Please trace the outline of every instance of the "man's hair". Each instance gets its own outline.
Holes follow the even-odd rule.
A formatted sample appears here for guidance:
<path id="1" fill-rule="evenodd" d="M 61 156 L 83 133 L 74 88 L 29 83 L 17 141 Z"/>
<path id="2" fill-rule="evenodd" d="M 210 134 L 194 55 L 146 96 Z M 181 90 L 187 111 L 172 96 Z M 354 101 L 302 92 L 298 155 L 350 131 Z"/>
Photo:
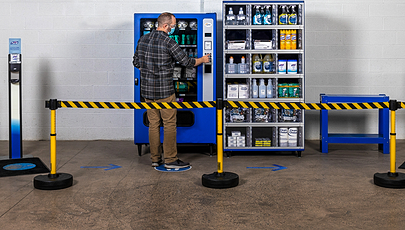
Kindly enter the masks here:
<path id="1" fill-rule="evenodd" d="M 163 12 L 165 13 L 160 14 L 157 20 L 158 24 L 159 27 L 163 27 L 166 24 L 170 25 L 172 21 L 172 17 L 174 17 L 174 15 L 173 14 L 168 12 Z"/>

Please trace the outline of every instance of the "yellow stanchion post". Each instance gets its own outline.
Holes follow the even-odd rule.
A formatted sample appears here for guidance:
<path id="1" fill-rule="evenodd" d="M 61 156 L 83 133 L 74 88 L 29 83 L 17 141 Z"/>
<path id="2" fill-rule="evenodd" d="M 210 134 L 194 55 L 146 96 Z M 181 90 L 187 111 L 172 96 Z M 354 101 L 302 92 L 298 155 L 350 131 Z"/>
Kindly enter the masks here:
<path id="1" fill-rule="evenodd" d="M 202 177 L 202 182 L 203 186 L 211 188 L 229 188 L 237 186 L 239 183 L 239 177 L 237 174 L 230 172 L 224 172 L 223 169 L 223 109 L 224 107 L 222 98 L 218 98 L 217 103 L 216 101 L 217 107 L 217 164 L 217 172 L 210 174 L 204 174 Z"/>
<path id="2" fill-rule="evenodd" d="M 391 113 L 391 119 L 390 148 L 390 171 L 387 173 L 378 173 L 374 174 L 374 183 L 379 186 L 389 188 L 405 188 L 405 174 L 396 172 L 396 115 L 396 111 L 398 108 L 398 102 L 395 100 L 390 100 L 389 106 Z"/>
<path id="3" fill-rule="evenodd" d="M 223 110 L 221 109 L 217 109 L 217 153 L 218 169 L 218 173 L 223 173 L 223 135 L 222 116 Z"/>
<path id="4" fill-rule="evenodd" d="M 390 173 L 394 174 L 395 172 L 396 174 L 396 112 L 395 110 L 391 110 L 391 124 L 390 143 Z"/>
<path id="5" fill-rule="evenodd" d="M 38 189 L 47 190 L 55 190 L 60 189 L 67 188 L 73 185 L 73 177 L 71 174 L 63 173 L 57 173 L 56 170 L 56 111 L 60 106 L 57 99 L 52 99 L 46 102 L 46 108 L 49 108 L 51 111 L 51 122 L 50 145 L 50 160 L 51 172 L 47 175 L 39 175 L 34 178 L 34 187 Z"/>
<path id="6" fill-rule="evenodd" d="M 56 110 L 51 110 L 51 125 L 50 144 L 50 158 L 51 174 L 56 174 Z"/>

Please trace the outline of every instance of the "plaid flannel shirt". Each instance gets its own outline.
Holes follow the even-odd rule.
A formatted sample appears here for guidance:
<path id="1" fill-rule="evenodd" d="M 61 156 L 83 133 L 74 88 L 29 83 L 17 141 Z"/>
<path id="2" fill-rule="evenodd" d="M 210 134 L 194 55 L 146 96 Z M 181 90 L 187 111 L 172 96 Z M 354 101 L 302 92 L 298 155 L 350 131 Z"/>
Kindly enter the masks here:
<path id="1" fill-rule="evenodd" d="M 166 32 L 154 30 L 152 32 L 142 36 L 139 40 L 133 59 L 133 65 L 141 71 L 141 96 L 148 99 L 157 99 L 166 98 L 175 93 L 173 81 L 173 75 L 175 62 L 179 62 L 182 66 L 189 67 L 193 67 L 195 64 L 195 58 L 189 58 L 187 55 L 174 40 L 170 38 Z"/>

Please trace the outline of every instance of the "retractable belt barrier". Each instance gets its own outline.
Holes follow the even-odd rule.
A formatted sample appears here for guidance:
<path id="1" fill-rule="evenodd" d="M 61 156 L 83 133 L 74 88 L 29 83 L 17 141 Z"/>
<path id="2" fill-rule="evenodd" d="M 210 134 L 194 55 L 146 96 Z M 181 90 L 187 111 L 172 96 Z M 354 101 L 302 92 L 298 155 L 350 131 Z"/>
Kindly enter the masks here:
<path id="1" fill-rule="evenodd" d="M 379 186 L 391 188 L 405 188 L 405 174 L 395 172 L 395 166 L 396 139 L 395 126 L 395 110 L 405 108 L 405 103 L 394 100 L 387 102 L 351 103 L 308 103 L 286 102 L 248 102 L 232 100 L 228 101 L 223 101 L 220 97 L 217 101 L 189 102 L 156 103 L 154 102 L 97 102 L 75 101 L 60 101 L 53 99 L 46 101 L 45 107 L 51 109 L 51 172 L 46 179 L 34 181 L 35 187 L 41 189 L 59 189 L 68 187 L 72 185 L 73 178 L 70 174 L 56 173 L 56 109 L 61 108 L 118 109 L 180 109 L 217 108 L 217 148 L 218 170 L 212 174 L 204 174 L 202 177 L 202 184 L 207 187 L 214 188 L 228 188 L 237 186 L 239 182 L 239 177 L 237 174 L 223 171 L 223 148 L 222 144 L 223 136 L 222 122 L 223 118 L 223 108 L 250 108 L 312 110 L 353 110 L 376 109 L 385 109 L 389 108 L 391 112 L 390 154 L 390 171 L 387 173 L 376 173 L 374 176 L 374 183 Z"/>
<path id="2" fill-rule="evenodd" d="M 260 102 L 228 101 L 223 101 L 224 107 L 231 108 L 262 108 L 269 109 L 269 108 L 280 109 L 315 110 L 346 110 L 369 109 L 380 109 L 389 108 L 389 102 L 358 103 L 307 103 L 285 102 Z M 105 109 L 182 109 L 205 108 L 216 108 L 216 101 L 192 102 L 173 102 L 169 103 L 141 102 L 98 102 L 76 101 L 57 101 L 57 108 L 82 108 Z M 399 108 L 405 108 L 405 104 L 402 102 L 397 102 L 400 104 Z M 46 108 L 49 108 L 50 101 L 46 101 Z"/>

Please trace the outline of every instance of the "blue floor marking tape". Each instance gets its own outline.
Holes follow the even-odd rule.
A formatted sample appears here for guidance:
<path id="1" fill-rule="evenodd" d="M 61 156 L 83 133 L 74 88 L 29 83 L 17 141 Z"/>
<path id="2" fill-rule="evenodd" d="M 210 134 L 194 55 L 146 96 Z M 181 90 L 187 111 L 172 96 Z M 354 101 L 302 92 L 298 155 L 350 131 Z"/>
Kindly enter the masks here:
<path id="1" fill-rule="evenodd" d="M 164 167 L 164 164 L 161 165 L 157 167 L 153 167 L 155 168 L 155 170 L 163 172 L 183 172 L 191 169 L 193 167 L 189 166 L 184 168 L 173 169 L 169 169 Z"/>
<path id="2" fill-rule="evenodd" d="M 3 167 L 4 170 L 9 170 L 13 171 L 20 170 L 28 170 L 36 167 L 36 165 L 32 163 L 16 163 L 14 164 L 10 164 Z"/>
<path id="3" fill-rule="evenodd" d="M 274 166 L 268 167 L 246 167 L 249 169 L 272 169 L 272 171 L 277 171 L 285 169 L 286 169 L 288 168 L 280 165 L 274 164 L 272 165 Z"/>
<path id="4" fill-rule="evenodd" d="M 81 168 L 104 168 L 105 171 L 115 169 L 123 167 L 121 166 L 116 165 L 112 164 L 109 164 L 109 166 L 81 166 Z"/>

